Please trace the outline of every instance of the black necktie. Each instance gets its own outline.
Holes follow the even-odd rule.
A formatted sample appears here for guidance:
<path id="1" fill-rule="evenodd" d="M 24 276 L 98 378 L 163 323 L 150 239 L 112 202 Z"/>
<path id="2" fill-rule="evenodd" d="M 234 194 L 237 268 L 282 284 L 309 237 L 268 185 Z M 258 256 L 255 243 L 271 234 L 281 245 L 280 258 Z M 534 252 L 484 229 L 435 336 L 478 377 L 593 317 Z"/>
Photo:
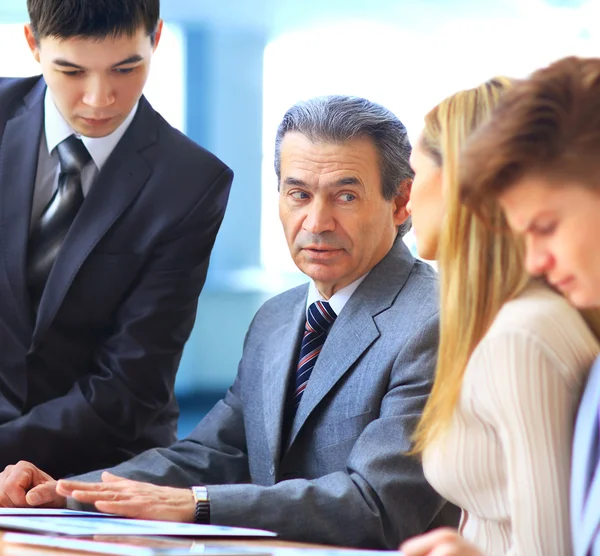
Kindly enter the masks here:
<path id="1" fill-rule="evenodd" d="M 89 153 L 81 140 L 72 135 L 55 147 L 61 164 L 57 190 L 33 227 L 30 236 L 28 248 L 28 259 L 27 280 L 34 308 L 38 306 L 47 278 L 59 252 L 64 239 L 83 201 L 83 196 L 81 180 L 81 171 L 91 158 Z"/>

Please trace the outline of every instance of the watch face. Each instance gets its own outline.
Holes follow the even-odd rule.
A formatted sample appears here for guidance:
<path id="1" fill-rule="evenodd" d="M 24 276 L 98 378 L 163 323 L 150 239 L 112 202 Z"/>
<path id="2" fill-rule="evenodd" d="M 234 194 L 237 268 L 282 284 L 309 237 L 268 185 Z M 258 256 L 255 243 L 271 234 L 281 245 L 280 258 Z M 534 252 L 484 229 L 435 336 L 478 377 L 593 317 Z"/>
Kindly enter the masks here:
<path id="1" fill-rule="evenodd" d="M 196 503 L 201 502 L 207 502 L 209 498 L 208 497 L 208 492 L 205 486 L 194 486 L 193 485 L 192 490 L 195 500 Z"/>

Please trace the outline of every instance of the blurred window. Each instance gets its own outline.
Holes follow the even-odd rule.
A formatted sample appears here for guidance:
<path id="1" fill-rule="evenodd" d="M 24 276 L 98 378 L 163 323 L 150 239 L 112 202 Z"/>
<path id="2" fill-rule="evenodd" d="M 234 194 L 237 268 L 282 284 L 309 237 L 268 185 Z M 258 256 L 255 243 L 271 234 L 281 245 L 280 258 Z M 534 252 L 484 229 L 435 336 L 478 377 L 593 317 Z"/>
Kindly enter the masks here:
<path id="1" fill-rule="evenodd" d="M 297 272 L 288 252 L 277 214 L 277 186 L 273 168 L 274 140 L 277 127 L 285 111 L 297 101 L 319 95 L 344 94 L 363 96 L 392 110 L 406 124 L 413 144 L 419 133 L 424 115 L 439 101 L 458 90 L 474 86 L 495 75 L 522 77 L 539 67 L 568 54 L 596 55 L 598 44 L 588 26 L 600 16 L 600 2 L 587 2 L 579 9 L 567 9 L 534 2 L 524 4 L 520 12 L 507 14 L 506 18 L 470 16 L 468 10 L 457 8 L 455 15 L 437 23 L 433 20 L 409 29 L 382 22 L 381 13 L 378 20 L 350 21 L 281 34 L 266 46 L 264 58 L 263 171 L 261 258 L 266 271 L 272 273 Z M 405 240 L 414 249 L 414 237 L 410 233 Z"/>

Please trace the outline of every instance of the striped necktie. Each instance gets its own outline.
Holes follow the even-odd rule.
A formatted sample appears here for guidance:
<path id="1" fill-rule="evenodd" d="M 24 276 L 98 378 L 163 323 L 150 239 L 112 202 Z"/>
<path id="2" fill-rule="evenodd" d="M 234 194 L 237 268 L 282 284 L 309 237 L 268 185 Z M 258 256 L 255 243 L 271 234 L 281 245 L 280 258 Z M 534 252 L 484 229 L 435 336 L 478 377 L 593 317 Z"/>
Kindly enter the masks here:
<path id="1" fill-rule="evenodd" d="M 91 156 L 81 140 L 72 135 L 59 144 L 56 148 L 60 164 L 60 171 L 57 189 L 39 219 L 33 227 L 30 235 L 28 247 L 28 258 L 27 279 L 33 307 L 37 308 L 47 279 L 59 252 L 65 237 L 83 201 L 83 194 L 81 180 L 81 172 L 84 166 L 91 160 Z"/>
<path id="2" fill-rule="evenodd" d="M 327 301 L 316 301 L 310 305 L 307 311 L 307 318 L 304 335 L 302 341 L 296 375 L 295 389 L 294 394 L 295 406 L 297 409 L 313 369 L 316 363 L 317 358 L 320 353 L 327 336 L 329 330 L 337 316 Z"/>

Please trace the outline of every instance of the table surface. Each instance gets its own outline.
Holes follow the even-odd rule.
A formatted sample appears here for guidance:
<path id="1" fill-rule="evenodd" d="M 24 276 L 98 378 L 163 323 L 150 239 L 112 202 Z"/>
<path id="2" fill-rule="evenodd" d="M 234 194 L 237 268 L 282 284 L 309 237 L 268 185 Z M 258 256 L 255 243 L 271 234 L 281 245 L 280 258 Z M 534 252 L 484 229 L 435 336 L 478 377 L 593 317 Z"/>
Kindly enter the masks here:
<path id="1" fill-rule="evenodd" d="M 291 542 L 282 540 L 265 538 L 261 539 L 235 539 L 195 539 L 196 542 L 211 545 L 243 546 L 255 548 L 259 548 L 263 547 L 268 551 L 269 548 L 320 549 L 330 550 L 338 547 L 328 546 L 315 544 Z M 4 542 L 4 532 L 0 532 L 0 556 L 15 555 L 32 556 L 35 554 L 64 554 L 74 556 L 89 556 L 94 553 L 88 552 L 81 552 L 70 550 L 12 544 Z M 126 542 L 128 537 L 111 537 L 110 539 L 106 538 L 104 542 Z M 343 550 L 354 550 L 352 549 L 340 547 Z M 95 539 L 101 541 L 104 539 Z M 197 554 L 201 556 L 201 552 Z"/>

